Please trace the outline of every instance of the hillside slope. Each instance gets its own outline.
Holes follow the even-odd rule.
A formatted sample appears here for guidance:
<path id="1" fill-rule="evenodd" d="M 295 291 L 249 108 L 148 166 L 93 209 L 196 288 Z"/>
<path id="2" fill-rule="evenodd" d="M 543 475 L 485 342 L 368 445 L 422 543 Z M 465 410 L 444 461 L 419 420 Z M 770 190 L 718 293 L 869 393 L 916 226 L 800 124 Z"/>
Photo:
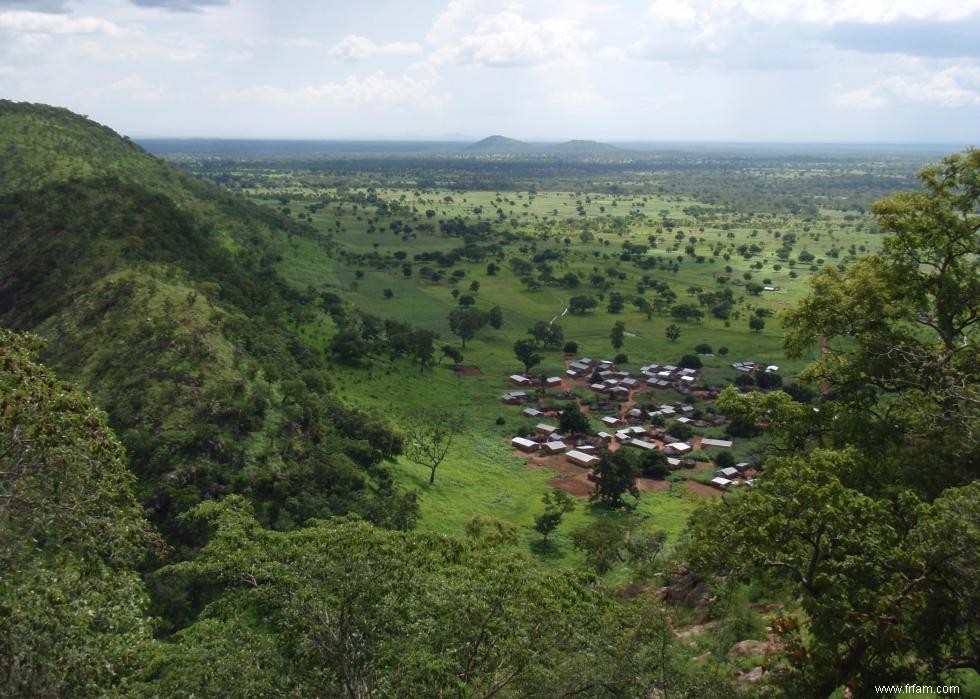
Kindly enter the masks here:
<path id="1" fill-rule="evenodd" d="M 67 379 L 80 383 L 105 410 L 126 447 L 144 505 L 174 543 L 194 543 L 196 534 L 175 523 L 175 515 L 205 499 L 239 491 L 252 499 L 263 522 L 286 530 L 310 518 L 355 511 L 381 524 L 408 526 L 414 511 L 414 500 L 396 494 L 381 462 L 400 450 L 399 438 L 374 418 L 351 411 L 333 397 L 324 358 L 308 351 L 289 325 L 303 314 L 304 299 L 286 286 L 272 269 L 276 254 L 265 242 L 271 235 L 303 235 L 306 228 L 178 171 L 105 128 L 65 110 L 0 101 L 0 274 L 0 323 L 21 330 L 34 330 L 48 341 L 41 358 Z"/>

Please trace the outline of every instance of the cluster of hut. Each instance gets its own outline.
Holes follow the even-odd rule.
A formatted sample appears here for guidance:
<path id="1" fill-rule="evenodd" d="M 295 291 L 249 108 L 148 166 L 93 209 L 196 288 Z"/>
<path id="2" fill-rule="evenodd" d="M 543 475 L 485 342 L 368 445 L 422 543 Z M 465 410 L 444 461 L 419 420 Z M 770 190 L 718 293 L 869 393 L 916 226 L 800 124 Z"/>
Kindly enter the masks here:
<path id="1" fill-rule="evenodd" d="M 696 417 L 693 405 L 664 403 L 645 407 L 635 406 L 617 414 L 601 417 L 604 429 L 593 436 L 579 435 L 573 438 L 561 434 L 558 427 L 544 422 L 537 424 L 533 435 L 512 437 L 511 443 L 514 448 L 526 453 L 539 453 L 550 456 L 563 454 L 567 462 L 590 469 L 599 461 L 601 454 L 615 442 L 620 445 L 637 449 L 664 452 L 671 468 L 692 467 L 696 464 L 687 457 L 695 449 L 692 445 L 671 435 L 668 428 L 645 426 L 651 422 L 662 424 L 666 420 L 701 428 L 724 425 L 727 419 L 721 415 Z M 699 377 L 697 370 L 669 365 L 651 364 L 641 367 L 639 377 L 620 370 L 609 360 L 595 360 L 586 357 L 570 362 L 566 371 L 566 378 L 586 380 L 591 391 L 603 394 L 618 402 L 597 405 L 619 411 L 621 401 L 628 401 L 633 391 L 646 387 L 692 391 Z M 726 489 L 742 481 L 749 467 L 746 462 L 719 470 L 710 484 L 720 489 Z M 510 383 L 518 388 L 545 387 L 557 388 L 562 386 L 562 376 L 532 378 L 519 374 L 510 376 Z M 504 403 L 518 405 L 535 401 L 536 395 L 525 390 L 513 390 L 500 397 Z M 556 414 L 561 410 L 556 406 L 536 406 L 526 406 L 522 411 L 523 417 L 540 418 Z M 702 437 L 700 441 L 700 448 L 732 448 L 731 440 Z M 574 394 L 563 390 L 557 398 L 575 399 Z"/>

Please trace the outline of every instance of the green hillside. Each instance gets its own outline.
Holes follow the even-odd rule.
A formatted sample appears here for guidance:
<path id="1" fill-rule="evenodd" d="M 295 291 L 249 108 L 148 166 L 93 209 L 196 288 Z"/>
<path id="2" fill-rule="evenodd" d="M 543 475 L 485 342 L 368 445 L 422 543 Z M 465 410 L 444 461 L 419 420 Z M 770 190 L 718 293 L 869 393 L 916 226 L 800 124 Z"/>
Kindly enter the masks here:
<path id="1" fill-rule="evenodd" d="M 307 228 L 178 171 L 105 128 L 59 108 L 1 102 L 0 139 L 3 154 L 0 187 L 0 322 L 13 328 L 38 332 L 48 343 L 41 357 L 67 378 L 80 383 L 109 414 L 110 423 L 122 439 L 139 482 L 139 497 L 175 543 L 193 541 L 194 533 L 181 530 L 173 516 L 204 499 L 238 491 L 255 499 L 263 522 L 287 529 L 310 518 L 355 510 L 376 521 L 404 527 L 414 510 L 413 501 L 399 498 L 391 507 L 378 504 L 397 497 L 381 461 L 399 450 L 398 438 L 376 420 L 348 409 L 331 396 L 331 381 L 319 356 L 310 353 L 288 327 L 303 315 L 303 295 L 289 289 L 272 269 L 276 257 L 265 241 L 274 236 L 303 236 Z"/>

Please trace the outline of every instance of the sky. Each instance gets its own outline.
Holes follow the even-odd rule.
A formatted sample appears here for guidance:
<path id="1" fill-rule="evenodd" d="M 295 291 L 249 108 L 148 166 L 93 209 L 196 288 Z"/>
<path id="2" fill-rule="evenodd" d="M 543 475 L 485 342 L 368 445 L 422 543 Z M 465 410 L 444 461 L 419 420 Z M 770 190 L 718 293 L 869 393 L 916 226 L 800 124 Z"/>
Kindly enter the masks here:
<path id="1" fill-rule="evenodd" d="M 871 142 L 980 144 L 980 0 L 663 0 L 592 2 L 581 0 L 358 0 L 0 0 L 0 97 L 66 106 L 133 137 L 187 137 L 465 140 L 496 134 L 531 140 L 579 138 L 620 141 Z"/>

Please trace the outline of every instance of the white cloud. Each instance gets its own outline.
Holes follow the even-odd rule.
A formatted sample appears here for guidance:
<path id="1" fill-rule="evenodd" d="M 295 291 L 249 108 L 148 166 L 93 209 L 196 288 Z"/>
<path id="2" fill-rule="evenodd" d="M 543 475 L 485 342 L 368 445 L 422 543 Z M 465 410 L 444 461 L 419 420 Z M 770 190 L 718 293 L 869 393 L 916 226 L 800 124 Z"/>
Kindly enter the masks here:
<path id="1" fill-rule="evenodd" d="M 861 110 L 873 110 L 881 108 L 887 104 L 887 100 L 882 96 L 873 88 L 863 88 L 847 91 L 839 94 L 835 96 L 833 101 L 840 106 L 847 108 Z"/>
<path id="2" fill-rule="evenodd" d="M 434 93 L 434 82 L 430 80 L 419 80 L 406 77 L 398 78 L 389 78 L 380 70 L 363 79 L 355 75 L 349 76 L 344 80 L 297 88 L 285 88 L 268 85 L 258 86 L 235 91 L 226 91 L 221 94 L 224 100 L 234 102 L 248 102 L 255 101 L 285 104 L 321 102 L 339 106 L 391 106 L 395 105 L 434 106 L 441 104 L 445 98 Z"/>
<path id="3" fill-rule="evenodd" d="M 698 13 L 694 6 L 686 0 L 656 0 L 648 7 L 648 14 L 658 21 L 683 27 L 690 27 L 698 21 Z"/>
<path id="4" fill-rule="evenodd" d="M 137 99 L 149 101 L 159 100 L 162 96 L 162 90 L 156 87 L 153 87 L 140 77 L 129 77 L 113 82 L 109 87 L 107 91 L 120 94 L 125 94 Z"/>
<path id="5" fill-rule="evenodd" d="M 980 106 L 980 68 L 973 66 L 953 66 L 940 71 L 917 76 L 909 75 L 893 75 L 883 79 L 878 84 L 842 93 L 833 101 L 842 106 L 857 109 L 879 109 L 892 104 L 947 108 L 973 107 Z"/>
<path id="6" fill-rule="evenodd" d="M 556 16 L 538 20 L 529 19 L 515 10 L 506 10 L 490 15 L 480 16 L 471 30 L 455 38 L 449 37 L 450 27 L 457 30 L 459 14 L 456 10 L 463 4 L 457 1 L 450 3 L 450 9 L 439 18 L 429 36 L 437 36 L 445 45 L 438 48 L 429 58 L 429 62 L 437 65 L 442 63 L 473 64 L 496 68 L 523 67 L 541 65 L 557 61 L 581 60 L 583 48 L 593 41 L 595 33 L 584 27 L 580 18 L 573 16 Z"/>
<path id="7" fill-rule="evenodd" d="M 120 36 L 126 33 L 124 29 L 110 21 L 99 18 L 89 17 L 72 17 L 65 15 L 26 11 L 13 11 L 9 12 L 0 12 L 0 31 L 5 31 L 32 34 L 76 35 L 91 34 L 99 34 L 113 36 Z"/>
<path id="8" fill-rule="evenodd" d="M 548 103 L 558 105 L 569 110 L 582 110 L 596 107 L 607 104 L 607 100 L 600 95 L 593 85 L 587 84 L 583 85 L 570 85 L 563 89 L 553 92 L 547 99 Z"/>
<path id="9" fill-rule="evenodd" d="M 379 55 L 417 54 L 423 51 L 422 45 L 416 43 L 400 42 L 395 42 L 384 44 L 376 44 L 369 38 L 353 34 L 349 34 L 329 50 L 328 54 L 332 57 L 348 61 L 357 61 Z"/>

